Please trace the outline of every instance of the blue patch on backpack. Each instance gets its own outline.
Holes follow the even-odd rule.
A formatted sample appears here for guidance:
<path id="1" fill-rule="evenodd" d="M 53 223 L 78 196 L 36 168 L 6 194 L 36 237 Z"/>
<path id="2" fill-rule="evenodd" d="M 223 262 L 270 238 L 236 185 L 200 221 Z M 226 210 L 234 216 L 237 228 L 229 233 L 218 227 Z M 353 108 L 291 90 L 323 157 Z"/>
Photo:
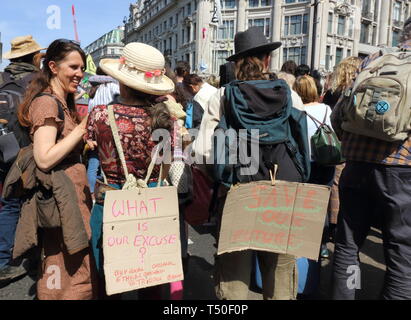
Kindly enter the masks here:
<path id="1" fill-rule="evenodd" d="M 380 101 L 376 104 L 375 108 L 376 112 L 381 115 L 386 113 L 390 108 L 390 104 L 386 101 Z"/>

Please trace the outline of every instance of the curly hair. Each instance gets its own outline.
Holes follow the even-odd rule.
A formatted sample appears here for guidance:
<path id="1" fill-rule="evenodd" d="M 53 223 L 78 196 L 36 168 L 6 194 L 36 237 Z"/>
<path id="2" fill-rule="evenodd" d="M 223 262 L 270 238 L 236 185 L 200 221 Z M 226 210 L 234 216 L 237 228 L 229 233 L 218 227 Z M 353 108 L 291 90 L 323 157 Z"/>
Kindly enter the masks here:
<path id="1" fill-rule="evenodd" d="M 342 60 L 336 68 L 333 74 L 331 82 L 332 82 L 332 87 L 331 85 L 332 92 L 342 91 L 349 87 L 354 79 L 357 70 L 361 63 L 361 58 L 351 56 Z"/>
<path id="2" fill-rule="evenodd" d="M 236 79 L 241 80 L 267 80 L 269 75 L 265 72 L 264 59 L 267 54 L 263 54 L 259 56 L 253 56 L 243 57 L 237 60 L 235 66 L 235 73 Z"/>

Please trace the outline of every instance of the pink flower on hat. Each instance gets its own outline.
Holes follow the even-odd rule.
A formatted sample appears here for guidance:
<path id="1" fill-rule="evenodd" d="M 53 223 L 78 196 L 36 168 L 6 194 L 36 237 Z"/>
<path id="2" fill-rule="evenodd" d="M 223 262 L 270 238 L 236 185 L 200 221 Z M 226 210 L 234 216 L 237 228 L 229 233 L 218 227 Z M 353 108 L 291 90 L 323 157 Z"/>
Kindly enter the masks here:
<path id="1" fill-rule="evenodd" d="M 148 78 L 157 77 L 162 75 L 162 70 L 155 70 L 153 71 L 149 71 L 145 72 L 145 76 Z"/>
<path id="2" fill-rule="evenodd" d="M 123 65 L 126 63 L 126 58 L 125 57 L 121 57 L 119 60 L 119 63 Z"/>

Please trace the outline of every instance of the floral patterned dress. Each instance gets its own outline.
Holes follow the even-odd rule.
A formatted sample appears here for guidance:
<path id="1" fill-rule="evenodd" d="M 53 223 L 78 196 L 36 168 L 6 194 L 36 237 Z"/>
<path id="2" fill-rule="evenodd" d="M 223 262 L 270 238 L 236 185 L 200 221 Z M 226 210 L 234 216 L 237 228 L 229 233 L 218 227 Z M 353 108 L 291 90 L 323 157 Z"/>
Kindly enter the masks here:
<path id="1" fill-rule="evenodd" d="M 114 109 L 116 124 L 118 128 L 121 143 L 124 152 L 126 163 L 129 173 L 134 175 L 138 179 L 144 179 L 147 173 L 147 169 L 151 161 L 151 154 L 157 142 L 151 140 L 151 118 L 146 107 L 115 104 Z M 116 149 L 111 129 L 109 123 L 107 105 L 95 106 L 89 116 L 88 125 L 88 140 L 96 141 L 98 146 L 98 153 L 102 169 L 107 178 L 109 184 L 113 184 L 122 185 L 125 181 L 125 177 L 119 155 Z M 156 180 L 159 173 L 159 166 L 155 166 L 152 175 Z"/>

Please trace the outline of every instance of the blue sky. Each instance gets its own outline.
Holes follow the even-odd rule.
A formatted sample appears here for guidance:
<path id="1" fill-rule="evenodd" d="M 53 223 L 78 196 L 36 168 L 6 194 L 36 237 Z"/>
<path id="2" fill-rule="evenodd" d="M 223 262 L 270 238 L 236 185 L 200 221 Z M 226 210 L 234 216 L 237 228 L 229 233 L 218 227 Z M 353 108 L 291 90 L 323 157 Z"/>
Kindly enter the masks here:
<path id="1" fill-rule="evenodd" d="M 129 16 L 129 5 L 136 0 L 27 0 L 1 0 L 0 13 L 0 22 L 1 42 L 3 42 L 3 54 L 10 50 L 10 42 L 13 37 L 31 34 L 34 38 L 41 46 L 46 47 L 54 40 L 60 38 L 74 39 L 74 32 L 71 5 L 75 6 L 79 38 L 83 48 L 107 32 L 123 24 L 123 20 L 124 16 Z M 51 13 L 47 14 L 47 9 L 51 6 L 59 6 L 61 14 L 61 29 L 48 29 L 47 22 L 53 18 Z M 1 71 L 10 62 L 3 59 L 0 69 Z"/>

